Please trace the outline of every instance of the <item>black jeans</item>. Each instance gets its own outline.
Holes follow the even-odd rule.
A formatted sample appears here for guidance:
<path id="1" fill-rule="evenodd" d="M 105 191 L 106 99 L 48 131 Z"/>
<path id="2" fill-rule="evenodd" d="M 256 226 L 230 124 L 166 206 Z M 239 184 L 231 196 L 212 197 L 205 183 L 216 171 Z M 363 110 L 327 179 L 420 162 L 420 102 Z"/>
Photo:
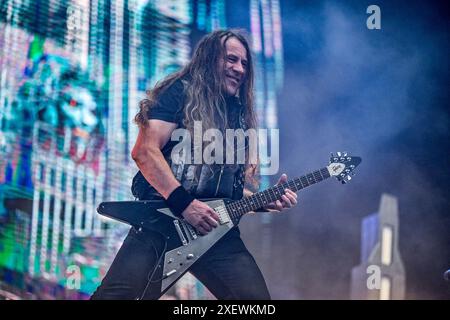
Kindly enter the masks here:
<path id="1" fill-rule="evenodd" d="M 208 288 L 217 299 L 228 299 L 269 300 L 270 296 L 264 278 L 253 257 L 244 245 L 237 228 L 233 228 L 193 265 L 190 272 Z M 149 240 L 151 234 L 147 231 L 136 231 L 133 227 L 129 233 L 101 284 L 90 299 L 153 299 L 158 298 L 160 283 L 148 283 L 148 279 L 157 262 L 157 254 Z"/>

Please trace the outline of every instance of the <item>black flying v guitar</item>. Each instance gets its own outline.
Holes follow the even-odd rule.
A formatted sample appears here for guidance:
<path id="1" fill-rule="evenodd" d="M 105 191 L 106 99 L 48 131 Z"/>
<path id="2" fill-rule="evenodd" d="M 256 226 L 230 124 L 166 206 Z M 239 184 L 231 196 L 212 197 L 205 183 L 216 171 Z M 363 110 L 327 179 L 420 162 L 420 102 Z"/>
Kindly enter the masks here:
<path id="1" fill-rule="evenodd" d="M 270 203 L 280 199 L 287 187 L 295 192 L 333 176 L 343 183 L 348 182 L 354 173 L 354 169 L 361 163 L 361 157 L 354 157 L 338 152 L 335 156 L 331 155 L 330 164 L 321 169 L 291 180 L 283 184 L 274 186 L 270 188 L 239 200 L 219 199 L 205 200 L 204 202 L 216 211 L 220 219 L 219 226 L 204 236 L 199 235 L 192 226 L 183 220 L 173 215 L 163 200 L 102 202 L 97 210 L 100 214 L 126 223 L 138 229 L 146 229 L 154 231 L 160 239 L 154 242 L 156 252 L 159 259 L 150 278 L 153 283 L 162 283 L 158 291 L 150 293 L 150 298 L 158 298 L 168 290 L 175 281 L 188 271 L 190 267 L 233 227 L 237 225 L 244 214 L 258 209 Z"/>

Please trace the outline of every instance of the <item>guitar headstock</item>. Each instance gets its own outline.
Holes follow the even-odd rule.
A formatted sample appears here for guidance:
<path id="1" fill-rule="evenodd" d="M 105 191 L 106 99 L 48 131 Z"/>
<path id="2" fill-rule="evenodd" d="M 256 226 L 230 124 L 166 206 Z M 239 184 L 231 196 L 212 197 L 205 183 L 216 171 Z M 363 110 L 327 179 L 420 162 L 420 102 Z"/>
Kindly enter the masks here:
<path id="1" fill-rule="evenodd" d="M 354 175 L 354 169 L 361 163 L 362 159 L 359 157 L 350 156 L 345 152 L 338 152 L 334 156 L 331 152 L 330 163 L 327 167 L 328 171 L 329 171 L 330 175 L 336 177 L 338 181 L 340 181 L 344 184 L 351 180 L 351 175 Z"/>

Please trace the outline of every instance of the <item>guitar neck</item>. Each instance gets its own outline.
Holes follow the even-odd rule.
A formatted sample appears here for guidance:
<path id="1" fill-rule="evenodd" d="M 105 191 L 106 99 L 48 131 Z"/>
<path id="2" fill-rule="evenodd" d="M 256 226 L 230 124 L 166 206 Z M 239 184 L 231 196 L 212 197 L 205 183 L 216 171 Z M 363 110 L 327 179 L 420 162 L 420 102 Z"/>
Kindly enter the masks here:
<path id="1" fill-rule="evenodd" d="M 263 191 L 255 193 L 252 195 L 230 203 L 226 206 L 232 220 L 236 222 L 245 214 L 247 213 L 264 207 L 270 203 L 280 199 L 285 192 L 284 189 L 289 189 L 296 192 L 309 186 L 322 181 L 330 177 L 329 170 L 325 166 L 324 168 L 290 180 L 283 184 L 277 185 Z"/>

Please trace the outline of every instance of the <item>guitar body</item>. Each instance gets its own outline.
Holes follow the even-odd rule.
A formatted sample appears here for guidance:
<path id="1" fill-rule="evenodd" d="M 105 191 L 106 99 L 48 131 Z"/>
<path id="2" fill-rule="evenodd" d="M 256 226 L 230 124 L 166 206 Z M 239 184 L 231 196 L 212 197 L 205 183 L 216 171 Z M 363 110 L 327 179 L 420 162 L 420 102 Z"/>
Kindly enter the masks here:
<path id="1" fill-rule="evenodd" d="M 174 216 L 170 209 L 166 207 L 165 201 L 161 200 L 131 201 L 104 202 L 100 204 L 97 210 L 100 214 L 126 223 L 134 227 L 138 230 L 148 230 L 159 235 L 158 239 L 153 239 L 157 251 L 160 258 L 153 276 L 151 277 L 153 282 L 159 282 L 154 279 L 161 279 L 161 287 L 154 292 L 150 293 L 153 298 L 158 298 L 168 290 L 172 284 L 188 271 L 191 266 L 219 240 L 235 226 L 232 220 L 228 217 L 224 206 L 232 201 L 228 199 L 215 199 L 213 200 L 202 200 L 208 205 L 217 212 L 221 220 L 220 224 L 205 236 L 198 234 L 193 227 L 183 220 Z"/>

